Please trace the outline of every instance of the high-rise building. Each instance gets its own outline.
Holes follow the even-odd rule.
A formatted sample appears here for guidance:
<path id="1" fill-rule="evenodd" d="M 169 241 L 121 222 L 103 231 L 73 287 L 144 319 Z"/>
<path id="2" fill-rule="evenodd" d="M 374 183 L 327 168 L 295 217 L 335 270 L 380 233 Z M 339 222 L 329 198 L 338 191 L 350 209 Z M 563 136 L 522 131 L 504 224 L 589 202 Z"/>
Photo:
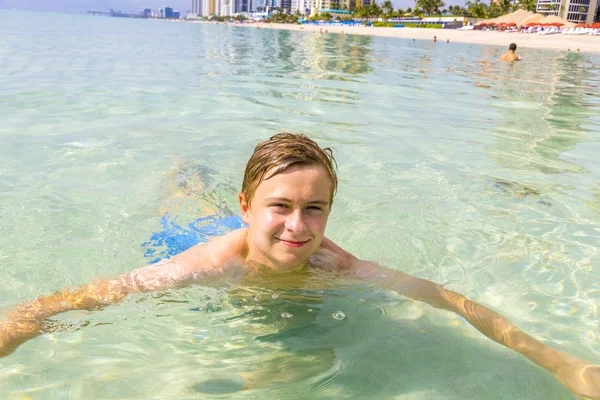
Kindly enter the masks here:
<path id="1" fill-rule="evenodd" d="M 164 9 L 164 18 L 174 18 L 173 13 L 173 8 L 171 7 L 167 7 L 167 5 Z"/>
<path id="2" fill-rule="evenodd" d="M 291 10 L 291 6 L 292 0 L 281 0 L 281 7 L 283 10 L 283 12 L 289 13 Z"/>
<path id="3" fill-rule="evenodd" d="M 309 14 L 310 10 L 310 4 L 309 0 L 291 0 L 290 11 L 293 15 L 297 12 L 298 12 L 303 15 Z"/>
<path id="4" fill-rule="evenodd" d="M 598 0 L 538 0 L 536 11 L 541 14 L 558 16 L 570 22 L 592 24 L 598 17 L 600 1 Z"/>
<path id="5" fill-rule="evenodd" d="M 315 15 L 321 10 L 350 10 L 356 7 L 366 7 L 371 4 L 371 0 L 309 0 L 310 2 L 311 15 Z"/>
<path id="6" fill-rule="evenodd" d="M 195 15 L 196 16 L 202 16 L 203 14 L 202 9 L 203 1 L 201 0 L 192 0 L 191 9 L 191 14 Z"/>
<path id="7" fill-rule="evenodd" d="M 250 7 L 252 0 L 231 0 L 233 4 L 232 9 L 232 14 L 245 13 L 251 12 L 250 11 Z"/>
<path id="8" fill-rule="evenodd" d="M 209 17 L 213 15 L 216 15 L 217 11 L 217 4 L 216 0 L 202 0 L 202 15 L 206 17 Z"/>
<path id="9" fill-rule="evenodd" d="M 268 10 L 270 12 L 275 8 L 283 7 L 283 1 L 285 0 L 252 0 L 251 5 L 251 12 L 257 12 L 259 7 L 260 7 L 263 12 L 267 11 Z M 291 9 L 291 4 L 290 7 Z"/>

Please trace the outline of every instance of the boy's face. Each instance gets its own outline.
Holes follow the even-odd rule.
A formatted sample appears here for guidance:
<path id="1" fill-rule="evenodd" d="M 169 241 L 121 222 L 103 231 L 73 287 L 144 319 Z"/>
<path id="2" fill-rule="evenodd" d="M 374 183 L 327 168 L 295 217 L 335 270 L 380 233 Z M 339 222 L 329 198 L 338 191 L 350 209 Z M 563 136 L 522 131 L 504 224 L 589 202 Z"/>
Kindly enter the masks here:
<path id="1" fill-rule="evenodd" d="M 249 249 L 249 259 L 280 271 L 292 270 L 305 262 L 319 247 L 323 238 L 330 210 L 330 198 L 333 184 L 324 168 L 316 165 L 299 165 L 290 167 L 284 171 L 260 183 L 249 206 L 243 194 L 239 194 L 240 208 L 244 222 L 249 225 L 248 245 Z"/>

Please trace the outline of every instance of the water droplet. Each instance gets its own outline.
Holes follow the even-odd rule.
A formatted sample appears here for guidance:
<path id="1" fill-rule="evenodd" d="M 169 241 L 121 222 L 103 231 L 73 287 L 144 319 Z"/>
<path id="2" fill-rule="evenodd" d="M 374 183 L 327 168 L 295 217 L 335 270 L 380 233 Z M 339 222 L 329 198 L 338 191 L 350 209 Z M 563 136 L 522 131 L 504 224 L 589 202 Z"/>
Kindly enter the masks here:
<path id="1" fill-rule="evenodd" d="M 293 317 L 293 315 L 291 313 L 283 312 L 280 314 L 282 318 L 287 319 Z"/>
<path id="2" fill-rule="evenodd" d="M 313 310 L 314 309 L 310 308 L 309 307 L 308 312 L 312 312 Z"/>
<path id="3" fill-rule="evenodd" d="M 254 296 L 253 299 L 254 301 L 258 302 L 260 299 L 260 297 L 258 296 Z"/>
<path id="4" fill-rule="evenodd" d="M 271 297 L 274 299 L 278 299 L 279 297 L 280 296 L 276 293 L 273 293 Z"/>
<path id="5" fill-rule="evenodd" d="M 337 320 L 341 320 L 345 319 L 346 316 L 345 315 L 342 311 L 338 311 L 333 313 L 332 314 L 333 318 Z"/>
<path id="6" fill-rule="evenodd" d="M 318 294 L 319 292 L 321 294 L 325 292 L 322 290 L 318 290 Z"/>
<path id="7" fill-rule="evenodd" d="M 362 298 L 358 299 L 362 302 L 366 302 L 366 299 Z"/>
<path id="8" fill-rule="evenodd" d="M 387 275 L 383 274 L 382 273 L 381 278 L 386 278 L 386 276 Z"/>

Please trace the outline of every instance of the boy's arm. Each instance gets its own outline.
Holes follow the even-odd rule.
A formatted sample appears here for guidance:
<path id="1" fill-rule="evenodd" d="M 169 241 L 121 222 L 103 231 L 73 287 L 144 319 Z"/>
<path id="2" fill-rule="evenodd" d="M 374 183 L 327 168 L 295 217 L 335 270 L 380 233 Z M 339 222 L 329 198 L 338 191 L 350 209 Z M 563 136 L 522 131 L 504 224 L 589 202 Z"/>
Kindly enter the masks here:
<path id="1" fill-rule="evenodd" d="M 592 364 L 586 361 L 554 349 L 545 345 L 522 331 L 504 317 L 492 310 L 442 286 L 398 271 L 385 268 L 373 263 L 362 262 L 358 261 L 355 265 L 354 273 L 361 278 L 367 278 L 381 287 L 388 288 L 413 299 L 425 302 L 435 307 L 451 311 L 465 318 L 469 323 L 486 336 L 494 341 L 520 353 L 533 362 L 552 373 L 564 386 L 577 395 L 592 399 L 600 399 L 600 366 Z"/>
<path id="2" fill-rule="evenodd" d="M 195 246 L 167 260 L 143 267 L 109 280 L 101 280 L 75 288 L 56 292 L 47 296 L 41 296 L 30 302 L 19 305 L 16 310 L 0 318 L 0 357 L 10 354 L 22 343 L 43 333 L 46 320 L 59 313 L 72 310 L 93 309 L 120 301 L 130 293 L 158 291 L 186 282 L 215 276 L 223 272 L 223 266 L 228 261 L 244 254 L 245 229 L 240 229 L 205 244 Z"/>
<path id="3" fill-rule="evenodd" d="M 368 280 L 383 288 L 389 289 L 413 299 L 425 302 L 435 307 L 451 311 L 461 316 L 483 334 L 494 341 L 520 353 L 538 365 L 548 370 L 566 387 L 575 394 L 590 399 L 600 399 L 600 367 L 547 346 L 523 332 L 505 318 L 492 310 L 442 286 L 429 281 L 411 276 L 402 272 L 382 267 L 376 264 L 360 260 L 327 239 L 323 240 L 322 248 L 333 253 L 337 263 L 343 269 L 350 270 L 355 277 Z"/>

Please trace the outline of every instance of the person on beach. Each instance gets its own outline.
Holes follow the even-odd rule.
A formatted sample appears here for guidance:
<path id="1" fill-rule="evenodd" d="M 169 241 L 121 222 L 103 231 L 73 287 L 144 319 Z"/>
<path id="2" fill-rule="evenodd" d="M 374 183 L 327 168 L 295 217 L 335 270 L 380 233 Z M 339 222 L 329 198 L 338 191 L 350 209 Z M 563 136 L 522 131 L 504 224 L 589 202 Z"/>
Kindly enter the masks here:
<path id="1" fill-rule="evenodd" d="M 334 272 L 342 282 L 360 282 L 386 289 L 460 315 L 487 337 L 519 353 L 551 373 L 566 387 L 574 393 L 587 398 L 600 399 L 600 367 L 547 346 L 523 332 L 496 312 L 440 285 L 358 258 L 341 248 L 324 235 L 338 183 L 335 160 L 331 149 L 320 147 L 307 136 L 280 132 L 257 145 L 247 164 L 238 201 L 242 220 L 247 226 L 215 238 L 208 243 L 196 245 L 172 257 L 107 280 L 100 280 L 79 287 L 57 292 L 20 305 L 0 321 L 0 357 L 9 355 L 21 344 L 45 332 L 45 323 L 56 314 L 73 310 L 93 310 L 119 302 L 132 293 L 160 291 L 173 287 L 218 280 L 233 281 L 245 276 L 307 276 L 324 270 Z"/>
<path id="2" fill-rule="evenodd" d="M 517 46 L 514 42 L 509 45 L 509 51 L 501 56 L 500 55 L 500 60 L 503 61 L 521 61 L 522 59 L 523 58 L 515 53 Z"/>

